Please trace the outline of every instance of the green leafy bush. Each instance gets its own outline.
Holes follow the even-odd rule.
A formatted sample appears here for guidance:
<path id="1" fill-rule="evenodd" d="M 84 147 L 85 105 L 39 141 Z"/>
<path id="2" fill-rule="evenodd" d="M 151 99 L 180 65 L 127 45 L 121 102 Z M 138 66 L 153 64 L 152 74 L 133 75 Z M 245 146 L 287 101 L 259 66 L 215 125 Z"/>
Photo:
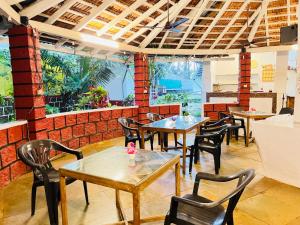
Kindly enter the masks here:
<path id="1" fill-rule="evenodd" d="M 60 113 L 60 111 L 58 107 L 54 107 L 48 104 L 47 103 L 45 109 L 46 107 L 46 114 L 49 114 L 47 115 L 52 114 Z"/>

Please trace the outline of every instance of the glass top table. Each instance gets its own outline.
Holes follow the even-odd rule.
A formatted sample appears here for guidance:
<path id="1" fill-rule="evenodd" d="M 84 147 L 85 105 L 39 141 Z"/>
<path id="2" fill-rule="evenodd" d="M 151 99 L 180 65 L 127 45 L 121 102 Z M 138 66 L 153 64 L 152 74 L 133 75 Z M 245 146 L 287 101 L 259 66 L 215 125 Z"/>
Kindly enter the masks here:
<path id="1" fill-rule="evenodd" d="M 116 205 L 119 211 L 120 216 L 120 220 L 126 221 L 126 218 L 123 212 L 119 198 L 119 190 L 131 192 L 133 196 L 133 224 L 140 224 L 142 221 L 147 222 L 147 218 L 141 220 L 140 215 L 140 191 L 144 190 L 149 185 L 172 167 L 175 166 L 175 191 L 176 195 L 180 195 L 180 156 L 177 154 L 142 150 L 138 150 L 134 159 L 130 159 L 130 155 L 126 154 L 125 147 L 113 147 L 65 165 L 59 169 L 60 175 L 61 200 L 62 216 L 62 220 L 64 225 L 68 224 L 67 213 L 65 181 L 66 177 L 71 177 L 76 179 L 116 189 Z M 162 219 L 162 216 L 158 216 L 157 219 Z"/>
<path id="2" fill-rule="evenodd" d="M 250 119 L 259 120 L 265 119 L 269 117 L 276 115 L 272 113 L 268 113 L 259 111 L 232 111 L 231 114 L 240 117 L 245 118 L 247 119 L 246 130 L 246 147 L 248 147 L 250 142 L 254 139 L 252 139 L 250 141 Z"/>
<path id="3" fill-rule="evenodd" d="M 186 140 L 186 134 L 191 131 L 195 129 L 196 129 L 199 134 L 201 125 L 202 125 L 209 121 L 210 119 L 209 117 L 205 117 L 183 116 L 174 116 L 172 117 L 166 118 L 161 120 L 155 121 L 140 127 L 142 142 L 141 148 L 144 149 L 144 132 L 146 131 L 150 131 L 164 133 L 171 133 L 182 134 L 183 138 L 182 141 L 183 141 L 182 145 L 183 153 L 183 160 L 182 164 L 183 168 L 183 172 L 185 175 L 186 161 L 186 153 L 187 149 Z M 164 141 L 162 140 L 164 135 L 160 135 L 161 150 L 167 150 L 171 148 L 165 148 L 163 145 Z"/>

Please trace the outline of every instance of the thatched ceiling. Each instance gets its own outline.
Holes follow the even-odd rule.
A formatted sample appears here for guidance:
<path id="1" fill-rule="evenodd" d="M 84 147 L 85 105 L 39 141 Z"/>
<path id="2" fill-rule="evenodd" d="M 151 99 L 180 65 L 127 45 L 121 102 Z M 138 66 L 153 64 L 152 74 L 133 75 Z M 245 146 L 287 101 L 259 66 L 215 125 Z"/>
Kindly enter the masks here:
<path id="1" fill-rule="evenodd" d="M 203 50 L 217 50 L 221 51 L 235 49 L 240 49 L 247 40 L 256 42 L 256 47 L 278 46 L 280 38 L 280 27 L 297 23 L 297 10 L 298 0 L 168 0 L 147 0 L 42 0 L 38 1 L 30 0 L 25 1 L 15 0 L 6 0 L 18 14 L 27 16 L 32 20 L 59 27 L 111 40 L 134 47 L 156 49 L 184 49 L 188 52 Z M 54 44 L 58 47 L 73 45 L 81 51 L 88 48 L 90 52 L 91 46 L 86 46 L 84 42 L 76 41 L 52 33 L 43 32 L 43 40 Z M 166 22 L 168 3 L 170 10 L 170 21 L 175 22 L 186 17 L 188 21 L 176 28 L 182 31 L 177 33 L 161 28 L 142 28 L 142 26 L 164 26 Z"/>

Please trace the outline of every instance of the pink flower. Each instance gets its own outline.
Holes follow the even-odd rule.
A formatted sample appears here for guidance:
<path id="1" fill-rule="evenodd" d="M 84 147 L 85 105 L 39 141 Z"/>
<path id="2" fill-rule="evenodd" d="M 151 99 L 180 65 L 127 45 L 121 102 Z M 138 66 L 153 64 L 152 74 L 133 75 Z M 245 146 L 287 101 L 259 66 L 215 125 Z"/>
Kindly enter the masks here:
<path id="1" fill-rule="evenodd" d="M 133 142 L 129 142 L 127 146 L 127 153 L 130 154 L 135 154 L 136 152 L 135 144 Z"/>

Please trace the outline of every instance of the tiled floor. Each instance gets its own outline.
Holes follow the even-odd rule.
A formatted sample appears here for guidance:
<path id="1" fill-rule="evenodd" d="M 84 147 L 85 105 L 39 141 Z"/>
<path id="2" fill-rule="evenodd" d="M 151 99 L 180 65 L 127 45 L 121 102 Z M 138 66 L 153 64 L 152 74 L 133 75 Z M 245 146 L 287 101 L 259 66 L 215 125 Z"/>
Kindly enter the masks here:
<path id="1" fill-rule="evenodd" d="M 221 174 L 230 174 L 246 168 L 254 168 L 256 171 L 256 176 L 244 193 L 235 211 L 234 218 L 237 225 L 300 225 L 300 189 L 280 183 L 270 179 L 266 178 L 262 175 L 263 170 L 259 155 L 255 144 L 251 144 L 249 148 L 245 148 L 242 143 L 233 142 L 228 148 L 225 144 L 222 151 Z M 32 218 L 30 215 L 30 203 L 31 187 L 32 177 L 30 173 L 21 177 L 4 189 L 0 190 L 0 225 L 29 225 L 38 224 L 40 225 L 49 224 L 43 188 L 39 188 L 37 195 L 37 200 L 36 213 Z M 89 184 L 90 205 L 86 208 L 83 192 L 82 183 L 78 181 L 67 187 L 69 216 L 69 225 L 83 224 L 88 225 L 96 225 L 117 222 L 118 218 L 116 209 L 114 203 L 114 191 L 108 188 Z M 174 192 L 174 171 L 170 171 L 145 190 L 142 195 L 142 215 L 150 215 L 165 214 L 169 207 L 170 198 Z M 182 194 L 191 192 L 196 171 L 214 172 L 212 156 L 206 153 L 202 154 L 200 164 L 194 167 L 193 174 L 182 177 Z M 204 182 L 201 186 L 201 193 L 212 198 L 220 197 L 229 191 L 233 184 L 225 184 L 221 186 L 213 183 Z M 123 146 L 123 138 L 119 138 L 84 148 L 84 155 L 88 155 L 105 148 L 115 145 Z M 128 217 L 132 218 L 131 197 L 129 194 L 122 192 L 121 199 Z M 55 166 L 58 167 L 63 164 L 72 160 L 72 159 L 66 156 L 55 161 Z"/>

